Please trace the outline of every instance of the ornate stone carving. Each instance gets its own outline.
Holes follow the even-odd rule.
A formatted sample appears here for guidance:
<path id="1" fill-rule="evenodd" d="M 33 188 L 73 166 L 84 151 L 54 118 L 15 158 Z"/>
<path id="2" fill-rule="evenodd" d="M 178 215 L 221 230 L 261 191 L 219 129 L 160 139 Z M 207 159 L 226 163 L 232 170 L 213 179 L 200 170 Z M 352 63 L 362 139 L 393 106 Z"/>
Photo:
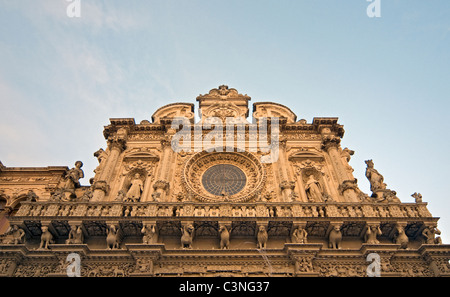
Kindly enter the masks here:
<path id="1" fill-rule="evenodd" d="M 258 228 L 257 237 L 257 248 L 260 249 L 265 249 L 268 239 L 268 235 L 266 229 L 266 227 L 262 225 L 261 224 Z"/>
<path id="2" fill-rule="evenodd" d="M 189 224 L 180 229 L 182 233 L 181 240 L 181 247 L 182 249 L 189 248 L 187 249 L 192 249 L 192 245 L 194 234 L 194 228 L 192 224 Z"/>
<path id="3" fill-rule="evenodd" d="M 422 203 L 422 195 L 419 193 L 416 192 L 411 195 L 415 200 L 416 203 Z"/>
<path id="4" fill-rule="evenodd" d="M 143 239 L 142 239 L 144 244 L 152 244 L 156 243 L 158 239 L 158 235 L 156 231 L 156 228 L 154 224 L 144 224 L 143 228 L 142 228 L 141 232 L 143 235 Z"/>
<path id="5" fill-rule="evenodd" d="M 48 229 L 48 226 L 42 226 L 41 228 L 42 232 L 41 237 L 39 248 L 40 249 L 49 249 L 49 245 L 50 243 L 54 243 L 53 236 Z"/>
<path id="6" fill-rule="evenodd" d="M 307 236 L 308 234 L 305 228 L 298 226 L 293 232 L 291 238 L 291 242 L 294 243 L 303 243 L 303 244 L 307 243 Z"/>
<path id="7" fill-rule="evenodd" d="M 139 173 L 136 173 L 131 181 L 131 185 L 126 194 L 126 201 L 132 202 L 136 202 L 140 201 L 141 197 L 144 187 L 144 183 Z"/>
<path id="8" fill-rule="evenodd" d="M 230 235 L 228 230 L 226 226 L 225 225 L 221 225 L 219 228 L 220 240 L 220 248 L 223 249 L 227 249 L 229 248 L 230 240 Z"/>
<path id="9" fill-rule="evenodd" d="M 21 244 L 25 243 L 25 231 L 17 225 L 14 225 L 10 227 L 8 231 L 1 235 L 0 236 L 0 243 L 5 244 L 12 244 L 16 245 L 17 244 Z"/>
<path id="10" fill-rule="evenodd" d="M 70 200 L 76 197 L 75 193 L 75 189 L 80 187 L 80 183 L 79 180 L 84 177 L 84 173 L 82 169 L 80 168 L 84 165 L 81 161 L 77 161 L 76 163 L 75 161 L 75 167 L 71 169 L 66 173 L 64 179 L 65 177 L 64 183 L 61 188 L 64 192 L 64 196 L 63 199 L 66 200 Z"/>
<path id="11" fill-rule="evenodd" d="M 68 238 L 65 242 L 67 244 L 83 244 L 84 242 L 84 238 L 83 231 L 81 227 L 81 225 L 71 225 L 71 227 Z"/>
<path id="12" fill-rule="evenodd" d="M 425 243 L 428 244 L 442 244 L 442 241 L 440 237 L 438 236 L 436 238 L 436 234 L 439 235 L 441 234 L 441 231 L 436 227 L 438 226 L 427 226 L 421 233 L 425 240 Z"/>
<path id="13" fill-rule="evenodd" d="M 403 226 L 397 225 L 395 230 L 396 232 L 394 236 L 394 242 L 397 244 L 399 244 L 401 249 L 407 249 L 409 240 L 407 235 L 406 234 Z"/>
<path id="14" fill-rule="evenodd" d="M 203 173 L 209 168 L 217 164 L 226 164 L 233 165 L 241 169 L 246 176 L 246 186 L 240 191 L 233 195 L 227 195 L 229 201 L 236 202 L 243 202 L 254 198 L 261 192 L 266 178 L 264 167 L 254 155 L 246 152 L 239 153 L 235 152 L 231 152 L 211 153 L 203 152 L 193 155 L 186 163 L 182 178 L 183 183 L 187 191 L 193 194 L 194 199 L 206 202 L 217 202 L 223 200 L 223 196 L 214 195 L 208 192 L 203 186 L 201 178 Z"/>
<path id="15" fill-rule="evenodd" d="M 307 194 L 308 200 L 312 202 L 319 202 L 323 201 L 323 195 L 324 193 L 321 184 L 315 179 L 313 174 L 312 174 L 310 175 L 309 175 L 308 179 L 305 185 L 305 189 Z"/>
<path id="16" fill-rule="evenodd" d="M 378 241 L 377 236 L 380 236 L 382 233 L 380 228 L 379 225 L 369 225 L 364 236 L 364 240 L 366 244 L 379 244 L 379 239 Z"/>
<path id="17" fill-rule="evenodd" d="M 328 237 L 329 248 L 335 249 L 339 249 L 341 248 L 342 234 L 341 229 L 340 231 L 341 226 L 337 224 L 333 225 Z"/>
<path id="18" fill-rule="evenodd" d="M 117 226 L 113 225 L 109 225 L 107 228 L 107 235 L 106 239 L 107 249 L 111 250 L 112 249 L 120 249 L 121 233 L 120 229 Z"/>

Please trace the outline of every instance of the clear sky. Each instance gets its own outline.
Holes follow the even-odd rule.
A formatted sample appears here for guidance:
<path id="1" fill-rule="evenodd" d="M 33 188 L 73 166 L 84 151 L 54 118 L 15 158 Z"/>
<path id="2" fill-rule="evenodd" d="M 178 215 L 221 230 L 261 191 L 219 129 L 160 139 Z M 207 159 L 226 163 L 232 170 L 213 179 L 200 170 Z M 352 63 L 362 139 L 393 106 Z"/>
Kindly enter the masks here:
<path id="1" fill-rule="evenodd" d="M 132 117 L 138 122 L 148 119 L 159 106 L 175 102 L 196 103 L 195 97 L 224 84 L 252 97 L 252 102 L 272 101 L 287 105 L 299 118 L 311 122 L 314 117 L 338 117 L 346 132 L 341 145 L 356 151 L 350 163 L 363 191 L 370 194 L 369 185 L 364 175 L 366 159 L 372 159 L 390 189 L 396 190 L 402 202 L 413 202 L 412 193 L 420 192 L 433 215 L 441 218 L 438 225 L 445 243 L 450 243 L 450 175 L 450 148 L 448 111 L 450 106 L 450 0 L 381 0 L 381 17 L 369 18 L 367 8 L 371 3 L 364 0 L 237 0 L 196 0 L 121 1 L 80 0 L 80 17 L 69 18 L 66 11 L 71 2 L 64 0 L 0 0 L 0 160 L 8 167 L 33 166 L 73 166 L 76 160 L 83 160 L 86 178 L 82 182 L 87 185 L 98 162 L 92 154 L 107 145 L 101 133 L 112 117 Z"/>

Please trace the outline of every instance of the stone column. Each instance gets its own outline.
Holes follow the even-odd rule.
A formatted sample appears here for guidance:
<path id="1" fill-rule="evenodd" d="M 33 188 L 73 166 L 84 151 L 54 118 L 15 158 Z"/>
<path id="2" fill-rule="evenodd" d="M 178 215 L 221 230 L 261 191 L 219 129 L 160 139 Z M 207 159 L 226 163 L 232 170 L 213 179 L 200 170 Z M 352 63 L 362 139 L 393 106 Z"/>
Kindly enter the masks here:
<path id="1" fill-rule="evenodd" d="M 344 197 L 347 202 L 359 202 L 357 195 L 356 179 L 349 180 L 346 168 L 343 163 L 339 152 L 340 144 L 340 138 L 336 136 L 331 135 L 327 135 L 323 137 L 322 145 L 322 149 L 327 152 L 329 156 L 334 170 L 336 174 L 339 186 L 339 190 Z"/>
<path id="2" fill-rule="evenodd" d="M 284 202 L 290 202 L 297 199 L 292 199 L 298 196 L 294 192 L 295 186 L 295 182 L 291 178 L 287 167 L 290 166 L 287 162 L 286 151 L 286 147 L 287 139 L 282 139 L 278 142 L 279 148 L 279 158 L 278 162 L 279 166 L 278 166 L 280 174 L 280 181 L 281 179 L 280 187 L 283 197 Z"/>
<path id="3" fill-rule="evenodd" d="M 161 140 L 162 154 L 161 160 L 159 166 L 156 176 L 156 181 L 153 186 L 154 191 L 152 195 L 153 200 L 160 201 L 164 200 L 166 194 L 169 188 L 170 172 L 170 167 L 172 166 L 173 160 L 172 160 L 174 152 L 171 146 L 171 140 L 170 142 L 171 137 L 167 137 L 166 139 Z"/>
<path id="4" fill-rule="evenodd" d="M 93 185 L 94 191 L 92 201 L 102 201 L 106 195 L 108 191 L 109 187 L 109 183 L 118 160 L 120 155 L 126 148 L 126 143 L 127 131 L 123 128 L 118 131 L 116 135 L 112 137 L 108 140 L 109 142 L 110 153 L 107 159 L 104 167 L 100 174 L 99 178 L 95 181 Z"/>

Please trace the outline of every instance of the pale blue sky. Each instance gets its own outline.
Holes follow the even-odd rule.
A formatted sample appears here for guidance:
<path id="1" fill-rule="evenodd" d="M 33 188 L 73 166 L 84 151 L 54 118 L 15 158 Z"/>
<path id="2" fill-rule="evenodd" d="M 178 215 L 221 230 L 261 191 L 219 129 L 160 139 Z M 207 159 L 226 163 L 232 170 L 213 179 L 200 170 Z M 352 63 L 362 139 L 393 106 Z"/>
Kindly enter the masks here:
<path id="1" fill-rule="evenodd" d="M 450 243 L 449 184 L 450 161 L 447 112 L 450 106 L 450 1 L 381 0 L 381 18 L 369 18 L 365 12 L 369 2 L 364 0 L 222 1 L 214 0 L 192 1 L 119 1 L 81 0 L 81 18 L 69 18 L 66 14 L 67 0 L 0 0 L 0 159 L 6 167 L 59 165 L 70 166 L 78 159 L 84 161 L 85 185 L 98 164 L 92 153 L 106 145 L 101 132 L 111 117 L 133 117 L 139 122 L 150 117 L 159 106 L 174 102 L 195 102 L 196 96 L 222 84 L 226 84 L 252 97 L 251 103 L 261 101 L 275 101 L 290 107 L 300 118 L 311 122 L 314 117 L 338 117 L 346 130 L 342 145 L 357 151 L 351 161 L 361 189 L 369 194 L 369 186 L 364 174 L 364 160 L 373 159 L 389 188 L 396 190 L 402 202 L 413 202 L 412 193 L 421 192 L 433 215 L 441 218 L 439 225 L 445 243 Z"/>

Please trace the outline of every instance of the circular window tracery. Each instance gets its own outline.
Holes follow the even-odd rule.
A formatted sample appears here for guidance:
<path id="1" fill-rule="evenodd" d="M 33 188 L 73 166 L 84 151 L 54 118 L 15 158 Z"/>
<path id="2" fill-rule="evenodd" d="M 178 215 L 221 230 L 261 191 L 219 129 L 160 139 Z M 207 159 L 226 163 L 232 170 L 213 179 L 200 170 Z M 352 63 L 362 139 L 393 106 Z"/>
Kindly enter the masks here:
<path id="1" fill-rule="evenodd" d="M 202 177 L 202 183 L 204 188 L 210 193 L 214 195 L 219 196 L 226 195 L 224 196 L 233 195 L 239 193 L 245 186 L 247 181 L 246 176 L 242 170 L 237 167 L 233 165 L 227 164 L 219 164 L 211 167 L 205 171 Z"/>
<path id="2" fill-rule="evenodd" d="M 208 152 L 204 151 L 193 155 L 185 161 L 182 177 L 182 181 L 186 190 L 192 199 L 205 202 L 218 202 L 222 201 L 241 202 L 246 202 L 256 197 L 261 191 L 265 183 L 266 176 L 264 167 L 257 156 L 248 152 Z"/>

